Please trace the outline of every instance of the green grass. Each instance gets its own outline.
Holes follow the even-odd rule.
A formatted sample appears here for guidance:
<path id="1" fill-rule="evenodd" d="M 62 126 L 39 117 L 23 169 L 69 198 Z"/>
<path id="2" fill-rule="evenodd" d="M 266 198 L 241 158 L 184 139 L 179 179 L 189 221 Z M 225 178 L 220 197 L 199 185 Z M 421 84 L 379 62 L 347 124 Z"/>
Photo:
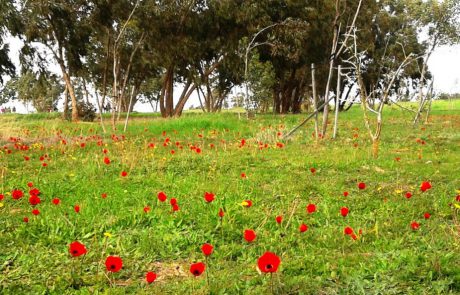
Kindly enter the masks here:
<path id="1" fill-rule="evenodd" d="M 277 132 L 285 133 L 303 119 L 306 115 L 257 115 L 254 120 L 239 119 L 237 114 L 229 112 L 218 114 L 185 114 L 181 119 L 136 118 L 130 122 L 128 133 L 113 131 L 121 140 L 112 140 L 112 131 L 104 135 L 97 123 L 70 123 L 61 121 L 58 115 L 1 115 L 0 120 L 0 141 L 13 152 L 0 151 L 1 193 L 5 194 L 0 211 L 0 294 L 255 294 L 270 293 L 270 277 L 259 274 L 256 268 L 258 257 L 266 251 L 274 252 L 281 257 L 281 268 L 272 278 L 276 294 L 460 294 L 460 223 L 455 198 L 460 188 L 460 100 L 435 102 L 429 123 L 412 128 L 411 114 L 394 106 L 386 108 L 379 158 L 374 159 L 360 109 L 356 107 L 340 115 L 339 136 L 335 141 L 328 137 L 316 144 L 312 137 L 313 123 L 308 124 L 281 148 L 277 148 Z M 207 268 L 211 285 L 207 288 L 205 276 L 194 279 L 188 270 L 192 262 L 205 260 L 199 248 L 207 241 L 216 247 Z M 123 270 L 109 277 L 116 283 L 111 287 L 105 274 L 105 257 L 118 254 L 123 260 Z M 27 182 L 32 182 L 41 192 L 40 214 L 34 217 L 29 200 Z M 76 239 L 86 245 L 88 252 L 84 257 L 71 258 L 67 246 Z M 156 195 L 160 190 L 179 201 L 180 211 L 172 214 L 169 202 L 158 203 Z M 8 139 L 19 135 L 22 144 L 30 145 L 29 151 L 18 151 Z M 342 233 L 346 225 L 363 232 L 356 241 Z M 249 245 L 243 238 L 244 229 L 255 229 L 258 238 Z M 156 271 L 159 279 L 148 286 L 143 279 L 147 271 Z M 25 197 L 14 201 L 9 193 L 16 187 L 25 191 Z M 216 193 L 216 200 L 208 205 L 202 197 L 206 191 Z M 422 181 L 430 181 L 434 187 L 423 194 L 419 188 Z M 310 203 L 317 204 L 318 211 L 308 215 L 305 208 Z M 103 148 L 108 150 L 111 165 L 104 165 Z M 302 221 L 310 227 L 303 235 L 297 230 Z M 350 209 L 350 214 L 344 219 L 339 212 L 344 205 Z M 248 199 L 253 202 L 252 208 L 243 208 L 241 202 Z M 199 146 L 203 151 L 199 154 L 190 150 L 189 145 Z M 224 208 L 225 214 L 221 225 L 218 216 L 219 208 Z M 412 230 L 410 224 L 417 220 L 421 225 L 419 230 Z M 48 167 L 43 167 L 39 157 L 46 154 Z M 366 182 L 367 188 L 361 191 L 357 188 L 357 182 Z M 284 217 L 281 227 L 274 220 L 278 214 Z M 51 202 L 56 196 L 62 200 L 58 207 Z M 410 200 L 403 196 L 408 190 L 414 194 Z M 259 141 L 268 144 L 268 148 L 259 149 Z M 163 141 L 168 137 L 172 142 L 164 148 Z M 80 213 L 74 213 L 74 204 L 81 207 Z M 430 219 L 424 220 L 424 212 L 432 213 Z M 122 170 L 129 172 L 126 178 L 119 176 Z M 145 213 L 144 206 L 149 206 L 152 211 Z M 314 175 L 310 171 L 311 166 L 318 170 Z M 346 198 L 342 195 L 345 190 L 351 194 Z M 239 147 L 243 137 L 247 145 Z M 421 138 L 426 144 L 416 143 Z M 176 147 L 177 140 L 183 148 Z"/>

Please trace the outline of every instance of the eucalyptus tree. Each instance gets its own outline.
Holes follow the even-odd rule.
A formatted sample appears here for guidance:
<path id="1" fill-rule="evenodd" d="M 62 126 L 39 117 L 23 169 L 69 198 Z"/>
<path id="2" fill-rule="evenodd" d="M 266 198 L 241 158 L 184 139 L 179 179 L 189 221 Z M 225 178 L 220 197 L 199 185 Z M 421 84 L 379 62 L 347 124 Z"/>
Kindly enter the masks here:
<path id="1" fill-rule="evenodd" d="M 382 112 L 383 106 L 391 101 L 391 97 L 397 94 L 399 90 L 407 80 L 414 81 L 419 77 L 418 67 L 421 63 L 419 57 L 426 53 L 426 46 L 418 41 L 418 33 L 415 24 L 416 20 L 410 12 L 411 7 L 406 0 L 387 0 L 383 1 L 364 1 L 358 15 L 356 7 L 348 7 L 351 18 L 351 12 L 355 10 L 356 22 L 349 20 L 350 25 L 354 22 L 354 26 L 345 26 L 348 30 L 336 28 L 336 34 L 344 37 L 333 49 L 334 56 L 328 56 L 327 60 L 332 63 L 330 59 L 334 58 L 333 64 L 344 64 L 344 76 L 339 81 L 339 85 L 344 85 L 338 92 L 344 92 L 343 87 L 348 87 L 347 93 L 351 92 L 353 88 L 357 89 L 361 103 L 366 105 L 365 112 L 370 112 L 377 115 L 377 130 L 373 135 L 373 140 L 377 149 L 382 122 Z M 304 124 L 314 116 L 310 115 L 303 122 L 288 133 L 286 137 L 290 136 Z M 327 108 L 330 98 L 319 104 Z M 327 118 L 327 112 L 324 108 L 325 114 L 322 118 Z M 336 48 L 345 48 L 337 52 Z M 329 79 L 323 79 L 323 88 L 325 82 Z M 327 85 L 325 93 L 329 93 Z M 353 64 L 349 66 L 351 59 Z M 353 44 L 349 43 L 352 38 Z"/>
<path id="2" fill-rule="evenodd" d="M 203 109 L 207 112 L 215 112 L 221 109 L 226 98 L 234 86 L 243 83 L 242 61 L 239 50 L 240 41 L 247 33 L 247 23 L 238 17 L 241 12 L 241 1 L 232 1 L 228 0 L 222 1 L 216 0 L 207 2 L 207 8 L 200 17 L 200 24 L 204 33 L 199 35 L 197 40 L 201 44 L 200 51 L 192 65 L 192 68 L 195 72 L 195 80 L 194 82 L 197 92 L 203 94 Z"/>
<path id="3" fill-rule="evenodd" d="M 11 0 L 0 0 L 0 63 L 0 84 L 4 84 L 3 75 L 11 77 L 15 75 L 15 66 L 9 57 L 10 48 L 6 41 L 7 36 L 11 34 L 16 34 L 22 30 L 19 16 L 17 11 Z"/>
<path id="4" fill-rule="evenodd" d="M 44 71 L 35 72 L 28 70 L 15 77 L 8 81 L 0 94 L 0 98 L 5 97 L 12 100 L 18 100 L 24 103 L 31 103 L 34 108 L 39 112 L 47 112 L 55 110 L 60 96 L 64 88 L 59 81 L 60 79 L 54 74 Z"/>
<path id="5" fill-rule="evenodd" d="M 62 76 L 63 81 L 70 96 L 72 101 L 72 120 L 77 122 L 78 118 L 77 100 L 74 89 L 74 84 L 71 78 L 76 76 L 83 66 L 83 59 L 87 54 L 85 45 L 89 40 L 89 36 L 91 32 L 91 27 L 87 20 L 88 15 L 91 15 L 92 6 L 89 1 L 81 0 L 36 0 L 34 1 L 23 1 L 18 4 L 18 8 L 23 28 L 22 32 L 17 35 L 22 38 L 28 47 L 33 48 L 40 44 L 44 46 L 51 52 L 51 56 L 59 66 Z"/>
<path id="6" fill-rule="evenodd" d="M 417 20 L 417 24 L 421 31 L 428 36 L 423 42 L 427 48 L 420 71 L 420 80 L 418 86 L 418 93 L 419 107 L 413 122 L 414 126 L 418 121 L 427 101 L 423 91 L 426 84 L 426 75 L 428 72 L 428 62 L 434 51 L 437 47 L 444 45 L 452 45 L 460 42 L 460 2 L 457 0 L 431 0 L 427 1 L 417 0 L 411 1 L 411 12 Z"/>
<path id="7" fill-rule="evenodd" d="M 248 35 L 258 39 L 252 40 L 257 46 L 254 53 L 259 55 L 261 64 L 270 63 L 274 76 L 274 81 L 271 88 L 273 109 L 275 113 L 300 112 L 300 105 L 308 84 L 307 64 L 318 57 L 314 54 L 321 52 L 315 45 L 311 34 L 314 30 L 314 26 L 311 22 L 315 12 L 312 6 L 304 1 L 245 1 L 242 10 L 247 20 L 249 31 Z M 266 30 L 262 28 L 271 28 Z"/>
<path id="8" fill-rule="evenodd" d="M 358 40 L 357 46 L 359 51 L 366 51 L 362 58 L 362 66 L 360 70 L 363 87 L 369 95 L 370 104 L 374 105 L 376 99 L 381 100 L 387 85 L 385 85 L 383 78 L 394 70 L 394 63 L 401 64 L 410 53 L 415 59 L 410 64 L 406 65 L 404 70 L 396 77 L 389 94 L 390 96 L 397 95 L 400 90 L 409 81 L 416 84 L 416 81 L 421 77 L 418 68 L 422 63 L 419 57 L 425 54 L 426 46 L 419 42 L 417 28 L 415 25 L 416 20 L 410 12 L 409 14 L 410 7 L 406 1 L 396 0 L 386 0 L 372 3 L 369 2 L 363 11 L 357 24 L 359 26 L 363 26 L 366 24 L 371 24 L 366 30 L 362 29 L 358 29 L 356 33 Z M 347 78 L 357 84 L 356 68 L 351 68 L 348 72 Z M 342 62 L 352 56 L 351 52 L 346 52 L 341 61 Z M 392 62 L 389 64 L 385 61 L 391 56 Z"/>

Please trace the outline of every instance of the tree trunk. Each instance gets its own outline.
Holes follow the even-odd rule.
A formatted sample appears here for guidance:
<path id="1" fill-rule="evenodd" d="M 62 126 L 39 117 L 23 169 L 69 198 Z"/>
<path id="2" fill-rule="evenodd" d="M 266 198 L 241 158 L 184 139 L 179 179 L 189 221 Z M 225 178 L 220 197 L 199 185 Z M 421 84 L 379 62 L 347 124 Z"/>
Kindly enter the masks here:
<path id="1" fill-rule="evenodd" d="M 115 130 L 116 128 L 115 124 L 116 118 L 116 113 L 119 106 L 118 82 L 119 66 L 119 59 L 117 58 L 116 45 L 115 43 L 114 45 L 113 58 L 113 76 L 112 97 L 112 114 L 111 118 L 112 124 L 112 129 Z"/>
<path id="2" fill-rule="evenodd" d="M 379 149 L 380 139 L 373 139 L 372 142 L 372 153 L 374 158 L 378 158 L 379 153 Z"/>
<path id="3" fill-rule="evenodd" d="M 292 113 L 296 114 L 301 113 L 301 107 L 303 100 L 304 93 L 304 89 L 305 73 L 302 73 L 302 77 L 300 83 L 296 86 L 294 95 L 293 96 L 292 104 L 291 109 L 292 109 Z"/>
<path id="4" fill-rule="evenodd" d="M 203 93 L 203 92 L 200 86 L 195 84 L 195 86 L 198 98 L 200 105 L 201 108 L 204 113 L 206 113 L 206 110 L 203 104 L 201 97 L 201 93 Z"/>
<path id="5" fill-rule="evenodd" d="M 160 97 L 160 108 L 161 114 L 163 118 L 171 117 L 173 116 L 174 108 L 173 104 L 174 104 L 173 98 L 174 76 L 174 68 L 175 67 L 171 66 L 166 69 Z"/>
<path id="6" fill-rule="evenodd" d="M 423 92 L 424 83 L 427 66 L 429 60 L 432 53 L 436 47 L 437 45 L 437 36 L 435 36 L 433 40 L 433 43 L 424 60 L 422 67 L 421 75 L 419 85 L 419 108 L 413 122 L 413 127 L 417 124 L 422 112 L 426 102 L 426 99 L 424 99 Z"/>
<path id="7" fill-rule="evenodd" d="M 167 71 L 164 75 L 163 84 L 162 82 L 162 87 L 159 100 L 160 110 L 161 115 L 164 119 L 166 116 L 166 110 L 164 104 L 165 104 L 166 86 L 168 82 L 167 81 L 169 77 L 169 75 Z"/>
<path id="8" fill-rule="evenodd" d="M 174 111 L 174 116 L 177 117 L 181 116 L 186 103 L 191 95 L 195 90 L 195 84 L 192 84 L 191 80 L 190 78 L 190 82 L 186 84 L 186 87 L 185 87 L 177 104 Z"/>
<path id="9" fill-rule="evenodd" d="M 70 96 L 71 97 L 72 105 L 72 120 L 73 122 L 77 122 L 79 118 L 78 111 L 77 101 L 72 84 L 71 80 L 68 74 L 65 70 L 65 68 L 62 64 L 61 67 L 61 68 L 63 75 L 64 80 Z"/>
<path id="10" fill-rule="evenodd" d="M 101 113 L 102 113 L 105 107 L 105 102 L 107 91 L 107 83 L 108 67 L 109 63 L 110 45 L 110 36 L 108 28 L 107 30 L 108 37 L 107 44 L 107 49 L 105 62 L 104 69 L 102 85 L 102 89 L 101 108 Z"/>
<path id="11" fill-rule="evenodd" d="M 345 108 L 345 105 L 348 100 L 348 98 L 350 94 L 352 87 L 353 86 L 348 86 L 347 92 L 341 103 L 339 105 L 339 111 L 341 112 L 345 110 L 346 112 Z M 351 105 L 354 103 L 350 103 Z M 344 91 L 344 89 L 341 90 Z M 348 111 L 348 108 L 347 109 Z"/>
<path id="12" fill-rule="evenodd" d="M 95 89 L 95 96 L 97 104 L 99 109 L 99 113 L 101 126 L 103 130 L 104 133 L 106 133 L 106 130 L 103 120 L 102 112 L 103 114 L 103 108 L 99 100 L 98 93 L 97 94 L 97 89 Z"/>
<path id="13" fill-rule="evenodd" d="M 315 114 L 315 118 L 314 122 L 315 124 L 315 137 L 316 141 L 318 139 L 319 131 L 318 112 L 318 100 L 316 88 L 315 71 L 315 64 L 311 64 L 312 77 L 312 81 L 313 101 L 313 106 Z"/>
<path id="14" fill-rule="evenodd" d="M 335 105 L 335 114 L 334 121 L 333 138 L 335 139 L 337 135 L 338 125 L 339 106 L 340 104 L 340 95 L 341 85 L 340 87 L 341 81 L 341 67 L 339 64 L 338 68 L 337 85 L 337 89 Z"/>
<path id="15" fill-rule="evenodd" d="M 85 78 L 82 78 L 83 87 L 85 92 L 85 96 L 86 102 L 89 106 L 90 104 L 89 97 L 89 93 L 87 87 Z"/>
<path id="16" fill-rule="evenodd" d="M 173 94 L 174 76 L 174 69 L 172 66 L 168 68 L 167 73 L 167 77 L 165 85 L 165 91 L 164 106 L 165 112 L 164 117 L 172 117 L 174 108 Z"/>
<path id="17" fill-rule="evenodd" d="M 273 110 L 275 114 L 280 114 L 281 110 L 281 103 L 280 98 L 279 91 L 277 87 L 276 86 L 273 90 L 273 99 L 274 103 Z"/>
<path id="18" fill-rule="evenodd" d="M 130 95 L 130 99 L 127 113 L 125 121 L 124 130 L 124 132 L 126 132 L 128 124 L 130 114 L 131 106 L 132 104 L 133 106 L 133 101 L 134 95 L 136 91 L 135 87 L 133 86 L 132 85 L 132 90 Z"/>
<path id="19" fill-rule="evenodd" d="M 432 106 L 433 94 L 434 79 L 433 78 L 432 82 L 429 95 L 428 98 L 428 108 L 426 114 L 425 120 L 425 124 L 427 124 L 429 120 L 429 116 L 431 111 Z"/>
<path id="20" fill-rule="evenodd" d="M 333 74 L 334 60 L 335 59 L 331 58 L 329 68 L 329 72 L 326 86 L 325 95 L 325 102 L 329 101 L 330 84 L 332 77 Z M 327 129 L 328 122 L 329 108 L 329 104 L 324 105 L 323 114 L 323 119 L 321 132 L 322 136 L 325 136 Z"/>
<path id="21" fill-rule="evenodd" d="M 64 95 L 64 105 L 62 117 L 63 119 L 67 119 L 66 118 L 68 111 L 68 103 L 69 97 L 68 90 L 67 86 L 65 86 Z"/>

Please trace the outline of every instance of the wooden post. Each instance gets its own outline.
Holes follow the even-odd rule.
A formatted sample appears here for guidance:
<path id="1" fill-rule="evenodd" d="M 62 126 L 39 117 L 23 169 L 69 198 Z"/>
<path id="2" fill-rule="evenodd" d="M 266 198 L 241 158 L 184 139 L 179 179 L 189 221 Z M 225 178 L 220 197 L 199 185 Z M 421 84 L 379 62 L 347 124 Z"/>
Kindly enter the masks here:
<path id="1" fill-rule="evenodd" d="M 338 68 L 337 87 L 336 97 L 335 112 L 334 128 L 333 133 L 333 139 L 335 139 L 337 134 L 338 125 L 338 121 L 339 109 L 340 100 L 341 92 L 340 94 L 341 82 L 341 65 L 339 65 Z"/>

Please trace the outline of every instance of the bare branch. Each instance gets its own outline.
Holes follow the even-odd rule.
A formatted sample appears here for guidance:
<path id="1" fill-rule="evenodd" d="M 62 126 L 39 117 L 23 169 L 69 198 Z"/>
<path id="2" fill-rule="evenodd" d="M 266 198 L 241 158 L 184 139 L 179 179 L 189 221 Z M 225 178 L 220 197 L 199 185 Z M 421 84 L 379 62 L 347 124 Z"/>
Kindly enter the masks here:
<path id="1" fill-rule="evenodd" d="M 115 41 L 115 47 L 117 47 L 117 45 L 125 30 L 127 26 L 139 4 L 140 0 L 137 0 L 134 7 L 133 8 L 128 18 L 124 24 L 120 32 Z"/>

